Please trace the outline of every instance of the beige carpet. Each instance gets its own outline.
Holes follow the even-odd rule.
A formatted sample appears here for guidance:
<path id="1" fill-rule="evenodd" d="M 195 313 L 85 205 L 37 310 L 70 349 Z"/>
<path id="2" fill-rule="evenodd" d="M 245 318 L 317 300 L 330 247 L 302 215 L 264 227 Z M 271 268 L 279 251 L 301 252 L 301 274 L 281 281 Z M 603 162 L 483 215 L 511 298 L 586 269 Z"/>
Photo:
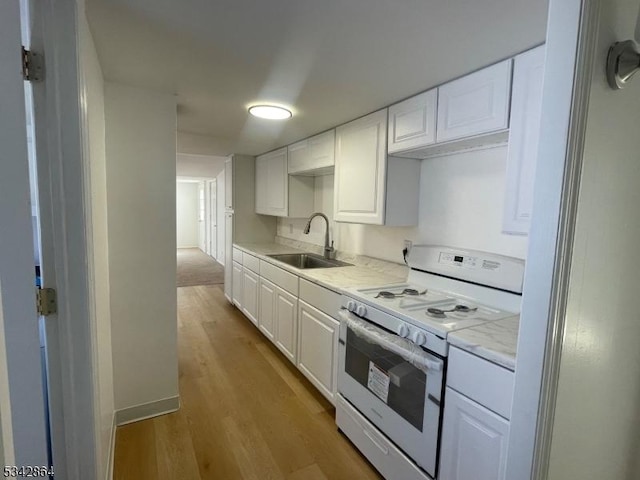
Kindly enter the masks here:
<path id="1" fill-rule="evenodd" d="M 177 250 L 177 287 L 220 284 L 224 284 L 224 268 L 212 258 L 197 248 L 181 248 Z"/>

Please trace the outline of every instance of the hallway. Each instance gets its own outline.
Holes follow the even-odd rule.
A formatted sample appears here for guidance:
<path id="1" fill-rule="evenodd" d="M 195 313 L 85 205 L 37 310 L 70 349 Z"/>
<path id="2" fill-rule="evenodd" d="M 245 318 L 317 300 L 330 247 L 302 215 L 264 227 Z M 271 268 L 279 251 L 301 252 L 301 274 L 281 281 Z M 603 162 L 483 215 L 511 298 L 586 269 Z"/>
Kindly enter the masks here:
<path id="1" fill-rule="evenodd" d="M 114 479 L 121 480 L 157 479 L 165 480 L 246 479 L 330 480 L 373 479 L 381 478 L 336 428 L 333 408 L 252 324 L 225 300 L 221 286 L 198 286 L 178 289 L 178 324 L 181 409 L 175 413 L 119 427 L 117 431 Z"/>
<path id="2" fill-rule="evenodd" d="M 177 248 L 177 287 L 204 285 L 224 284 L 224 267 L 211 257 L 198 248 Z"/>

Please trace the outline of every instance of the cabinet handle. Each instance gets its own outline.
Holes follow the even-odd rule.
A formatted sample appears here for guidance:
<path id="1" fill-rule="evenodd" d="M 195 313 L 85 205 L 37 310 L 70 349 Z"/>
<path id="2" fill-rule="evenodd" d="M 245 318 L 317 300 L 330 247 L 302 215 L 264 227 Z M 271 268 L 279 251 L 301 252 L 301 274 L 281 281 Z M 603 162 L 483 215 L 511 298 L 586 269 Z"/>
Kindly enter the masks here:
<path id="1" fill-rule="evenodd" d="M 381 444 L 380 443 L 368 430 L 364 429 L 363 428 L 363 432 L 380 451 L 382 451 L 384 455 L 388 455 L 389 451 L 387 447 Z"/>

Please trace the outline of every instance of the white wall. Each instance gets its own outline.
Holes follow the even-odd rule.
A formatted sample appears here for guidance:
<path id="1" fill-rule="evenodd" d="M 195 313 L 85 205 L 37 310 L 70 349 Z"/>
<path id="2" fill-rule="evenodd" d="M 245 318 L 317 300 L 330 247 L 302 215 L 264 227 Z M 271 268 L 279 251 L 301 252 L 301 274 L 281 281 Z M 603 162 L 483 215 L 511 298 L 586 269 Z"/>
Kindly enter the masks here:
<path id="1" fill-rule="evenodd" d="M 195 155 L 178 153 L 176 157 L 176 174 L 180 177 L 195 177 L 213 179 L 224 169 L 224 164 L 226 157 L 207 155 Z"/>
<path id="2" fill-rule="evenodd" d="M 176 187 L 176 213 L 177 235 L 177 248 L 185 248 L 198 247 L 199 241 L 199 222 L 198 211 L 199 207 L 198 190 L 198 182 L 184 182 L 178 181 Z"/>
<path id="3" fill-rule="evenodd" d="M 503 146 L 490 149 L 425 160 L 421 164 L 420 202 L 419 225 L 415 227 L 395 227 L 373 226 L 332 222 L 332 237 L 338 250 L 380 258 L 399 263 L 403 261 L 402 252 L 405 238 L 417 243 L 435 243 L 469 248 L 522 258 L 526 257 L 527 237 L 501 234 L 506 169 L 507 147 Z M 320 220 L 314 220 L 310 235 L 302 234 L 307 219 L 280 219 L 278 221 L 278 236 L 324 245 L 324 225 Z M 333 175 L 315 178 L 315 208 L 333 218 Z"/>
<path id="4" fill-rule="evenodd" d="M 606 84 L 604 68 L 607 51 L 612 42 L 632 38 L 639 7 L 637 1 L 612 0 L 602 3 L 598 42 L 591 87 L 571 273 L 548 478 L 552 480 L 579 479 L 605 479 L 634 480 L 640 478 L 640 326 L 637 302 L 640 280 L 640 216 L 637 209 L 640 202 L 640 137 L 637 132 L 640 121 L 640 78 L 634 78 L 626 90 L 612 92 Z"/>
<path id="5" fill-rule="evenodd" d="M 92 245 L 93 286 L 95 290 L 94 361 L 94 387 L 97 393 L 95 406 L 96 420 L 98 474 L 100 478 L 106 478 L 109 467 L 109 458 L 114 418 L 113 362 L 112 353 L 109 259 L 107 197 L 107 181 L 105 147 L 104 85 L 102 72 L 93 41 L 86 19 L 83 12 L 79 24 L 81 65 L 85 82 L 85 92 L 86 118 L 88 130 L 88 158 L 90 174 L 91 201 Z"/>
<path id="6" fill-rule="evenodd" d="M 177 406 L 178 386 L 177 378 L 176 275 L 176 101 L 175 96 L 112 83 L 105 83 L 106 146 L 109 237 L 109 262 L 111 282 L 111 306 L 116 410 L 138 407 L 128 411 L 127 419 L 138 413 L 155 414 L 161 407 L 166 410 L 168 404 Z"/>

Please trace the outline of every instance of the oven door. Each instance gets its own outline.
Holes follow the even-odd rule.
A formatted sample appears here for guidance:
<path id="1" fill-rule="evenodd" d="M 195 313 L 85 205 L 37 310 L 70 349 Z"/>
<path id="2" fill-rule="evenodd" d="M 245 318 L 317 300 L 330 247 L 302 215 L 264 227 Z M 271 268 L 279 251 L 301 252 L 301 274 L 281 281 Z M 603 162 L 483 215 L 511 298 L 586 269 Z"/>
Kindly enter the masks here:
<path id="1" fill-rule="evenodd" d="M 345 310 L 340 310 L 341 324 L 340 328 L 338 390 L 348 401 L 431 476 L 435 478 L 444 372 L 444 361 L 411 342 L 356 316 Z"/>

